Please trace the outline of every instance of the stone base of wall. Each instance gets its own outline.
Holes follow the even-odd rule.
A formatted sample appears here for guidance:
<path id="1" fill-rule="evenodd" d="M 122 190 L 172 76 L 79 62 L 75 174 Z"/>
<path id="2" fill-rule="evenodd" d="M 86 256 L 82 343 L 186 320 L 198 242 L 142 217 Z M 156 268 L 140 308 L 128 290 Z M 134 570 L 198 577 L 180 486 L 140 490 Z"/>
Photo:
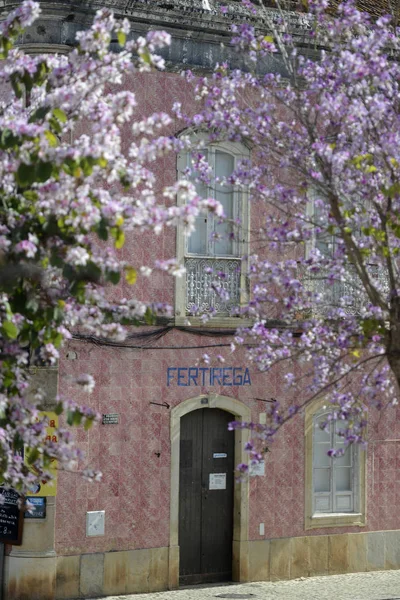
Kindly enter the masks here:
<path id="1" fill-rule="evenodd" d="M 138 550 L 42 558 L 6 556 L 5 581 L 6 599 L 11 600 L 55 600 L 160 591 L 176 586 L 177 582 L 169 582 L 169 562 L 172 558 L 169 547 Z M 302 577 L 392 569 L 400 569 L 400 530 L 390 531 L 311 536 L 253 541 L 248 542 L 249 573 L 240 573 L 240 581 L 274 581 Z"/>
<path id="2" fill-rule="evenodd" d="M 4 597 L 8 600 L 54 600 L 55 595 L 56 557 L 55 555 L 46 557 L 38 556 L 14 556 L 10 555 L 5 558 L 4 577 Z"/>
<path id="3" fill-rule="evenodd" d="M 255 541 L 249 542 L 249 581 L 273 581 L 303 577 L 394 569 L 400 569 L 400 530 L 390 531 L 357 533 L 330 535 L 320 535 Z"/>
<path id="4" fill-rule="evenodd" d="M 80 555 L 76 556 L 58 556 L 57 563 L 56 591 L 55 596 L 57 600 L 133 593 L 162 591 L 168 589 L 168 548 L 155 548 L 148 549 Z"/>

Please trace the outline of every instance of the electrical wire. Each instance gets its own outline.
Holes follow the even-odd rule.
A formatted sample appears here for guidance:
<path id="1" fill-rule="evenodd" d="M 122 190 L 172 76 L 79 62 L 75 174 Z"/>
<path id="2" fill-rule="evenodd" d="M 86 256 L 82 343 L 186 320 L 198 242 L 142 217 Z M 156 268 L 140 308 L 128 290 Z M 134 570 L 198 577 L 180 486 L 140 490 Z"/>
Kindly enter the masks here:
<path id="1" fill-rule="evenodd" d="M 72 336 L 74 340 L 90 343 L 99 346 L 105 346 L 124 349 L 143 350 L 178 350 L 201 349 L 230 347 L 232 343 L 209 344 L 155 346 L 151 345 L 163 338 L 165 335 L 174 330 L 183 332 L 189 334 L 216 338 L 227 337 L 233 337 L 236 333 L 236 329 L 218 329 L 168 325 L 168 326 L 141 330 L 128 334 L 125 342 L 118 342 L 105 338 L 92 335 L 75 333 Z M 272 327 L 283 327 L 282 322 L 272 321 L 268 324 Z M 135 341 L 137 343 L 130 343 Z"/>
<path id="2" fill-rule="evenodd" d="M 223 330 L 210 330 L 180 326 L 168 326 L 160 328 L 136 332 L 128 334 L 125 342 L 118 342 L 97 336 L 74 333 L 73 338 L 74 340 L 86 342 L 99 346 L 107 346 L 109 347 L 142 350 L 146 349 L 159 350 L 184 349 L 196 349 L 218 347 L 230 347 L 230 343 L 196 345 L 162 346 L 149 345 L 159 340 L 174 329 L 180 331 L 191 334 L 212 337 L 222 337 L 233 336 L 236 330 L 221 329 Z M 130 342 L 136 341 L 135 344 Z"/>

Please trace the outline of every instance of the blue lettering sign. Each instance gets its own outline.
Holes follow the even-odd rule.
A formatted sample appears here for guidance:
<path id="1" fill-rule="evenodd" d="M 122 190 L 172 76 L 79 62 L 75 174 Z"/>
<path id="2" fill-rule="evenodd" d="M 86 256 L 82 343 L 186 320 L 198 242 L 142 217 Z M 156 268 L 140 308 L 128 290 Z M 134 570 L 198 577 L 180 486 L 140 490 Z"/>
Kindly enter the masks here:
<path id="1" fill-rule="evenodd" d="M 174 377 L 173 372 L 178 370 L 176 369 L 178 368 L 170 367 L 167 370 L 167 386 L 169 386 L 171 381 L 175 378 Z"/>
<path id="2" fill-rule="evenodd" d="M 241 373 L 242 372 L 242 368 L 234 368 L 233 371 L 233 385 L 236 386 L 241 386 L 243 385 L 243 381 Z"/>
<path id="3" fill-rule="evenodd" d="M 197 387 L 212 386 L 217 385 L 223 387 L 242 386 L 251 385 L 251 379 L 249 369 L 240 367 L 225 367 L 221 368 L 213 367 L 169 367 L 167 370 L 167 387 L 174 383 L 180 387 Z"/>
<path id="4" fill-rule="evenodd" d="M 223 386 L 232 386 L 232 379 L 231 381 L 232 375 L 232 367 L 225 367 L 221 370 L 223 370 L 222 383 Z"/>
<path id="5" fill-rule="evenodd" d="M 191 385 L 191 381 L 193 381 L 193 385 L 196 386 L 198 385 L 197 381 L 198 375 L 198 368 L 192 367 L 190 369 L 189 367 L 188 379 L 188 383 L 189 387 Z"/>
<path id="6" fill-rule="evenodd" d="M 249 370 L 247 367 L 245 370 L 245 373 L 243 381 L 243 385 L 251 385 L 250 375 Z"/>
<path id="7" fill-rule="evenodd" d="M 202 367 L 198 369 L 202 374 L 201 386 L 205 386 L 205 374 L 208 369 L 203 367 Z"/>
<path id="8" fill-rule="evenodd" d="M 186 386 L 189 384 L 185 383 L 184 384 L 185 375 L 185 371 L 187 375 L 188 368 L 178 368 L 178 386 Z"/>
<path id="9" fill-rule="evenodd" d="M 219 368 L 212 368 L 211 371 L 213 376 L 213 380 L 211 383 L 211 385 L 216 385 L 218 382 L 218 385 L 222 385 L 221 382 L 221 369 Z"/>

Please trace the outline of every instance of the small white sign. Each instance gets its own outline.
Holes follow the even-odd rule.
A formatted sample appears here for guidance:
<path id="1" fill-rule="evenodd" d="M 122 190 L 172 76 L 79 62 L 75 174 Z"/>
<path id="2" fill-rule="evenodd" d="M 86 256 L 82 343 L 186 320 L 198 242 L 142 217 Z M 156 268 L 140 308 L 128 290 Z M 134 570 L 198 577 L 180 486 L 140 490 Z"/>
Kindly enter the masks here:
<path id="1" fill-rule="evenodd" d="M 226 489 L 226 473 L 210 473 L 209 478 L 209 489 L 212 490 L 218 490 L 216 489 L 222 490 Z"/>
<path id="2" fill-rule="evenodd" d="M 86 514 L 86 536 L 101 536 L 105 534 L 105 511 L 88 511 Z"/>
<path id="3" fill-rule="evenodd" d="M 102 424 L 118 424 L 119 422 L 119 413 L 110 413 L 108 414 L 103 414 L 102 419 Z"/>
<path id="4" fill-rule="evenodd" d="M 213 458 L 216 459 L 220 459 L 227 458 L 227 453 L 213 453 Z"/>
<path id="5" fill-rule="evenodd" d="M 250 476 L 265 476 L 265 462 L 264 460 L 257 463 L 259 464 L 251 465 L 249 467 L 249 472 Z"/>

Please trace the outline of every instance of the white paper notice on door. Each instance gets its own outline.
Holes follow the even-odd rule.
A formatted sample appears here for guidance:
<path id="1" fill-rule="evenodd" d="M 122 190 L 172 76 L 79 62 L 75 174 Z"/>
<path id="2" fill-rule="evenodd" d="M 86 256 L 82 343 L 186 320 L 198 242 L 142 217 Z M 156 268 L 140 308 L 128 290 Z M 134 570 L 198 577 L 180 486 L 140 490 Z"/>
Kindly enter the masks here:
<path id="1" fill-rule="evenodd" d="M 209 476 L 209 489 L 212 490 L 218 490 L 216 489 L 222 490 L 226 489 L 226 473 L 210 473 Z"/>

